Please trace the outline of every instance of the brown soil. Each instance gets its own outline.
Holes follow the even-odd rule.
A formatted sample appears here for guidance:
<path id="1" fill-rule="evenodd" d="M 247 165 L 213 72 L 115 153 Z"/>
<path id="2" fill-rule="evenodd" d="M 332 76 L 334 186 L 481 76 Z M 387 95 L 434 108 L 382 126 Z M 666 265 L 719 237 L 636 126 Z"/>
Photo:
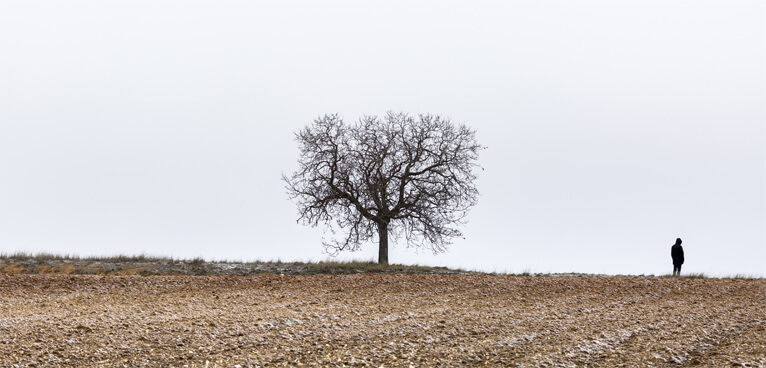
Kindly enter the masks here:
<path id="1" fill-rule="evenodd" d="M 763 367 L 766 363 L 766 280 L 527 277 L 503 276 L 379 274 L 281 276 L 266 273 L 254 277 L 188 276 L 117 277 L 50 274 L 0 275 L 0 367 L 42 367 L 182 367 L 341 366 L 402 367 L 551 367 L 686 366 L 717 367 L 730 366 Z"/>

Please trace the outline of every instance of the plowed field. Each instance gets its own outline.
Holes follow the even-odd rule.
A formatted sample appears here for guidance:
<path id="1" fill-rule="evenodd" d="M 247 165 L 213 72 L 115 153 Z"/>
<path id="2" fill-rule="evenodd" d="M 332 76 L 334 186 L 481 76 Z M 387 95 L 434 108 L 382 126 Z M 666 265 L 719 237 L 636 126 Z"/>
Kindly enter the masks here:
<path id="1" fill-rule="evenodd" d="M 766 280 L 602 277 L 587 278 L 381 274 L 285 276 L 266 274 L 250 277 L 0 275 L 0 367 L 141 367 L 380 366 L 389 367 L 653 367 L 698 366 L 703 367 L 766 366 Z"/>

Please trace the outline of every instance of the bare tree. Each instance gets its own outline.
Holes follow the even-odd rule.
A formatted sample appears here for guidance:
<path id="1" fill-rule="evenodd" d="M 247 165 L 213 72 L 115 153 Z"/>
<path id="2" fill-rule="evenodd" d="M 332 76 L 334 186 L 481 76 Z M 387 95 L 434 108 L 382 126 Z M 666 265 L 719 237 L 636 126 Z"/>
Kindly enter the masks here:
<path id="1" fill-rule="evenodd" d="M 290 198 L 296 200 L 300 215 L 298 221 L 314 227 L 323 222 L 335 235 L 335 228 L 349 229 L 342 238 L 323 243 L 331 253 L 347 250 L 354 251 L 360 249 L 362 243 L 377 236 L 379 244 L 378 264 L 387 264 L 389 232 L 396 239 L 403 235 L 408 245 L 430 249 L 434 254 L 445 251 L 452 238 L 463 235 L 455 226 L 463 223 L 468 210 L 477 202 L 478 192 L 474 184 L 478 153 L 483 148 L 475 141 L 475 132 L 464 125 L 456 125 L 441 116 L 424 114 L 415 118 L 405 113 L 389 113 L 383 117 L 365 116 L 353 124 L 347 124 L 336 114 L 322 116 L 295 134 L 300 148 L 299 169 L 289 177 L 282 175 Z"/>

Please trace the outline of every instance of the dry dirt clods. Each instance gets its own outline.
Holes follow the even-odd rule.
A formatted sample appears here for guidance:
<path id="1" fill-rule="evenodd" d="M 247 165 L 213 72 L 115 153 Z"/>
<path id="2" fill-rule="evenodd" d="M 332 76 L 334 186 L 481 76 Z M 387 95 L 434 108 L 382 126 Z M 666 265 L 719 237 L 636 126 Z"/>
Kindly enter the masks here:
<path id="1" fill-rule="evenodd" d="M 286 276 L 267 274 L 251 277 L 123 276 L 119 277 L 52 275 L 0 275 L 0 367 L 343 367 L 610 367 L 627 366 L 656 367 L 681 366 L 719 367 L 726 366 L 763 367 L 766 363 L 766 282 L 762 280 L 531 277 L 377 274 Z"/>

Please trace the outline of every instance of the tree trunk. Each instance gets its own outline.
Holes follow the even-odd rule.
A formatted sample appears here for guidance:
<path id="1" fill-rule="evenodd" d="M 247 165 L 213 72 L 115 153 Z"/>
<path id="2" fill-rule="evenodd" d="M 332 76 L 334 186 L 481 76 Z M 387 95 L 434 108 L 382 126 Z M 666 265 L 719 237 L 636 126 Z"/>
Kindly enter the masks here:
<path id="1" fill-rule="evenodd" d="M 378 264 L 383 264 L 388 265 L 388 223 L 382 221 L 378 222 L 379 238 L 379 253 Z"/>

